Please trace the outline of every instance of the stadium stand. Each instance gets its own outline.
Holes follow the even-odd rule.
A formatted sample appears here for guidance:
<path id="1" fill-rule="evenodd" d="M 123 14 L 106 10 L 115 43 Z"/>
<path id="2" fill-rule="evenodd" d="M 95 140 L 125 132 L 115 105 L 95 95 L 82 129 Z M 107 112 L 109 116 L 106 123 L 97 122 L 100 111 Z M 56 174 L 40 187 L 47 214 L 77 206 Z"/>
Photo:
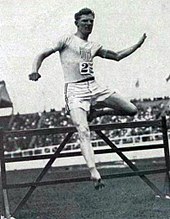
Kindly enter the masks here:
<path id="1" fill-rule="evenodd" d="M 51 128 L 61 126 L 71 126 L 72 124 L 71 120 L 69 115 L 65 113 L 64 107 L 61 111 L 56 111 L 55 109 L 51 109 L 50 112 L 43 111 L 42 113 L 21 114 L 17 113 L 16 115 L 6 116 L 0 117 L 0 126 L 7 129 L 12 130 L 23 130 L 41 128 Z M 132 118 L 127 116 L 104 116 L 96 118 L 92 121 L 92 124 L 116 123 L 137 121 L 152 120 L 159 119 L 161 115 L 166 115 L 168 120 L 170 116 L 170 97 L 165 97 L 163 98 L 158 98 L 138 100 L 135 99 L 131 101 L 137 106 L 138 110 L 138 114 Z M 7 136 L 5 143 L 5 151 L 14 151 L 20 149 L 36 148 L 46 146 L 59 144 L 65 136 L 63 133 L 59 135 L 38 136 L 28 137 L 17 137 Z M 141 135 L 153 133 L 157 133 L 160 131 L 159 128 L 144 128 L 140 127 L 142 128 L 128 129 L 115 130 L 109 131 L 105 131 L 105 134 L 112 138 L 116 137 Z M 92 132 L 91 137 L 92 141 L 97 138 L 96 134 Z M 77 134 L 75 133 L 71 141 L 74 142 L 77 140 Z"/>

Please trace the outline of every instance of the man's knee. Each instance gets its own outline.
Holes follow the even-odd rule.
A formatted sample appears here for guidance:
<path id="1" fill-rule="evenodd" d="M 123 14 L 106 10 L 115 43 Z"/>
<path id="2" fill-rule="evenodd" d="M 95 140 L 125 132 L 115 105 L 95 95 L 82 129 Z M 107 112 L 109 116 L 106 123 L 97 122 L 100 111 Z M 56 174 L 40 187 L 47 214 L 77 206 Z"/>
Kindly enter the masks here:
<path id="1" fill-rule="evenodd" d="M 78 131 L 79 136 L 82 140 L 82 138 L 85 139 L 90 138 L 90 131 L 88 126 L 81 124 L 76 124 L 76 127 Z"/>
<path id="2" fill-rule="evenodd" d="M 136 115 L 138 111 L 136 106 L 133 106 L 129 112 L 129 116 L 135 116 Z"/>

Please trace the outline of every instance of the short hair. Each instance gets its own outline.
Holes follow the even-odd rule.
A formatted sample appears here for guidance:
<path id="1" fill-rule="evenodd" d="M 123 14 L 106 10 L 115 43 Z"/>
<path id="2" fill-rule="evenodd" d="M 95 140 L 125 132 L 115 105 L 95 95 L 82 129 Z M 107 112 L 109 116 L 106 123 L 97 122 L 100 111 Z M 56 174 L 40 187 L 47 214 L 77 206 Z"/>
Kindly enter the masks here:
<path id="1" fill-rule="evenodd" d="M 84 8 L 82 9 L 76 13 L 75 13 L 74 17 L 76 21 L 80 19 L 81 15 L 85 15 L 92 14 L 93 16 L 93 18 L 95 18 L 95 14 L 94 11 L 90 10 L 92 9 L 86 8 Z"/>

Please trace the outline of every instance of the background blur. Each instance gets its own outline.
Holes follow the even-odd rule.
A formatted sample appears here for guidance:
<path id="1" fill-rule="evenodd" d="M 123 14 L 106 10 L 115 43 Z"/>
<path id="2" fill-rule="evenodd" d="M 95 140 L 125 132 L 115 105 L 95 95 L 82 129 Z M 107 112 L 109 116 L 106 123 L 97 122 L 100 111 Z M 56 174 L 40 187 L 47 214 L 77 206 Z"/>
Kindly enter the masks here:
<path id="1" fill-rule="evenodd" d="M 59 110 L 64 107 L 63 80 L 63 76 L 58 53 L 55 54 L 45 60 L 41 68 L 42 78 L 36 83 L 28 80 L 28 76 L 31 72 L 32 64 L 33 60 L 38 53 L 44 49 L 54 45 L 58 37 L 66 33 L 74 33 L 76 29 L 74 23 L 74 14 L 83 7 L 88 7 L 95 11 L 96 15 L 95 23 L 92 35 L 90 37 L 91 40 L 101 43 L 105 48 L 109 48 L 115 51 L 121 50 L 130 46 L 136 43 L 145 32 L 148 36 L 146 41 L 142 47 L 134 54 L 118 63 L 99 58 L 95 58 L 95 72 L 97 80 L 104 85 L 108 86 L 113 89 L 117 89 L 125 96 L 130 99 L 137 98 L 148 98 L 169 96 L 170 90 L 169 83 L 165 81 L 169 74 L 169 61 L 170 51 L 169 47 L 170 25 L 170 2 L 167 0 L 108 0 L 99 1 L 95 0 L 71 0 L 71 4 L 69 0 L 50 0 L 46 1 L 42 0 L 0 0 L 0 11 L 1 29 L 0 36 L 1 40 L 0 45 L 0 80 L 5 80 L 9 94 L 14 105 L 14 113 L 27 113 L 48 111 L 52 108 Z M 1 109 L 0 113 L 3 114 Z"/>

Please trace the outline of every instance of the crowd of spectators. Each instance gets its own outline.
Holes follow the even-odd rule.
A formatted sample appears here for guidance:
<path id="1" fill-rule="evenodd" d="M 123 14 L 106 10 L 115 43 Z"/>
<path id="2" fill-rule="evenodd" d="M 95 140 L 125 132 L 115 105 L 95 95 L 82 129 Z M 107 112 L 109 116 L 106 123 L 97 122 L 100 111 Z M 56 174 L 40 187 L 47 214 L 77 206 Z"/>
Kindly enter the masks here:
<path id="1" fill-rule="evenodd" d="M 166 114 L 167 118 L 170 118 L 170 113 L 169 104 L 170 100 L 167 96 L 166 98 L 158 98 L 153 100 L 149 99 L 143 100 L 132 100 L 138 109 L 138 113 L 135 117 L 123 116 L 104 116 L 96 118 L 92 121 L 92 124 L 100 124 L 117 123 L 138 121 L 142 121 L 159 119 L 162 115 Z M 12 130 L 23 130 L 41 128 L 48 128 L 73 126 L 69 115 L 65 113 L 65 110 L 57 111 L 55 109 L 51 109 L 49 113 L 45 111 L 41 113 L 24 114 L 19 114 L 13 115 L 11 121 L 9 129 Z M 7 151 L 13 151 L 19 149 L 24 149 L 31 148 L 40 147 L 59 144 L 65 138 L 65 134 L 53 134 L 49 135 L 45 135 L 29 137 L 24 136 L 21 137 L 7 136 L 5 145 Z M 146 128 L 139 127 L 141 128 L 125 129 L 121 129 L 106 131 L 105 132 L 108 136 L 112 138 L 125 136 L 144 135 L 144 134 L 157 133 L 160 131 L 159 128 L 154 128 L 150 127 Z M 94 140 L 98 137 L 93 131 L 91 134 L 91 139 Z M 75 142 L 77 139 L 77 134 L 75 133 L 70 141 Z M 1 117 L 0 121 L 3 122 Z"/>

